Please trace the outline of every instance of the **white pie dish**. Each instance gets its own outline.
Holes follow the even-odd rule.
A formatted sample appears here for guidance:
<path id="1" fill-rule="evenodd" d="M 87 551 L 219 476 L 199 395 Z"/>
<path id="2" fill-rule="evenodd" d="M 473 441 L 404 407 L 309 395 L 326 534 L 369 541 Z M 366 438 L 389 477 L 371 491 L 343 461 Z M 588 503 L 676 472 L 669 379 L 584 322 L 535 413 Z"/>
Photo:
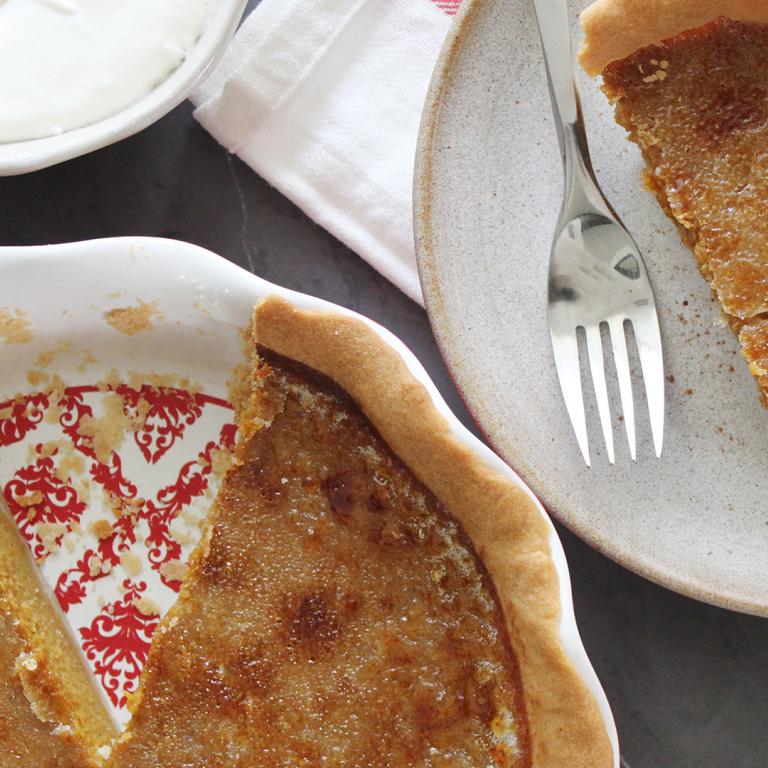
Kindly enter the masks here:
<path id="1" fill-rule="evenodd" d="M 345 308 L 271 284 L 204 249 L 178 241 L 146 238 L 122 238 L 49 246 L 0 248 L 0 309 L 21 311 L 32 337 L 27 343 L 0 344 L 4 364 L 0 368 L 0 402 L 31 389 L 26 376 L 43 352 L 66 340 L 71 345 L 65 358 L 74 361 L 69 369 L 65 360 L 57 358 L 55 370 L 66 380 L 77 375 L 77 385 L 89 385 L 105 378 L 111 369 L 151 371 L 188 376 L 209 396 L 227 397 L 227 380 L 242 357 L 239 329 L 248 325 L 254 303 L 273 293 L 304 309 L 322 309 L 360 318 L 400 355 L 414 377 L 424 385 L 439 412 L 449 421 L 453 435 L 490 467 L 520 486 L 533 500 L 549 527 L 551 551 L 559 579 L 561 606 L 560 632 L 564 650 L 598 702 L 618 765 L 618 746 L 615 726 L 607 701 L 581 642 L 575 621 L 568 568 L 559 538 L 540 504 L 513 471 L 465 428 L 451 412 L 420 363 L 398 338 L 377 324 Z M 105 320 L 105 311 L 118 306 L 136 305 L 139 300 L 155 304 L 158 313 L 153 332 L 128 336 L 117 333 Z M 95 359 L 85 370 L 77 368 L 76 361 L 88 350 Z"/>
<path id="2" fill-rule="evenodd" d="M 53 136 L 25 141 L 0 143 L 0 176 L 16 175 L 44 168 L 106 146 L 140 131 L 167 113 L 185 99 L 199 80 L 207 74 L 217 61 L 234 33 L 248 0 L 212 0 L 209 18 L 200 37 L 180 66 L 147 95 L 114 115 L 89 125 Z"/>

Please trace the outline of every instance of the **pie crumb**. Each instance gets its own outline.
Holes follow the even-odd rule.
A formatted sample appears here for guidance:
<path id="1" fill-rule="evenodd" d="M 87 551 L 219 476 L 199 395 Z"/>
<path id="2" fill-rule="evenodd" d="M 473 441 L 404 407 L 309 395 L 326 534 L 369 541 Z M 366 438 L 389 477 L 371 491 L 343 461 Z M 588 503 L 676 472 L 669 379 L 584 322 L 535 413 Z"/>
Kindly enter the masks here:
<path id="1" fill-rule="evenodd" d="M 0 339 L 8 344 L 21 344 L 30 342 L 33 337 L 28 322 L 24 316 L 24 312 L 20 309 L 11 310 L 0 306 Z"/>
<path id="2" fill-rule="evenodd" d="M 226 449 L 213 449 L 211 452 L 210 466 L 214 474 L 218 476 L 223 476 L 231 464 L 233 459 L 232 453 Z"/>
<path id="3" fill-rule="evenodd" d="M 162 576 L 169 581 L 182 581 L 186 575 L 187 571 L 187 564 L 179 559 L 174 559 L 162 564 L 159 569 Z"/>
<path id="4" fill-rule="evenodd" d="M 36 529 L 36 532 L 46 550 L 50 553 L 54 552 L 59 546 L 58 539 L 67 531 L 67 527 L 60 523 L 39 523 Z"/>
<path id="5" fill-rule="evenodd" d="M 123 554 L 120 559 L 120 564 L 130 577 L 137 577 L 142 570 L 143 566 L 142 560 L 134 553 L 129 551 Z"/>
<path id="6" fill-rule="evenodd" d="M 163 318 L 155 303 L 149 303 L 139 300 L 138 305 L 112 309 L 105 313 L 105 319 L 112 328 L 125 335 L 132 336 L 144 331 L 151 331 L 154 327 L 153 322 L 154 318 Z"/>
<path id="7" fill-rule="evenodd" d="M 134 600 L 133 604 L 142 615 L 147 616 L 159 615 L 160 611 L 160 608 L 158 604 L 150 598 L 144 596 Z"/>
<path id="8" fill-rule="evenodd" d="M 89 532 L 100 540 L 109 538 L 114 532 L 111 524 L 106 519 L 98 519 L 89 524 Z"/>
<path id="9" fill-rule="evenodd" d="M 82 417 L 80 429 L 82 435 L 93 438 L 93 449 L 97 459 L 103 463 L 108 463 L 113 452 L 119 448 L 122 443 L 129 424 L 128 417 L 124 414 L 123 402 L 119 395 L 113 393 L 105 396 L 103 401 L 104 415 L 100 420 L 88 415 Z"/>

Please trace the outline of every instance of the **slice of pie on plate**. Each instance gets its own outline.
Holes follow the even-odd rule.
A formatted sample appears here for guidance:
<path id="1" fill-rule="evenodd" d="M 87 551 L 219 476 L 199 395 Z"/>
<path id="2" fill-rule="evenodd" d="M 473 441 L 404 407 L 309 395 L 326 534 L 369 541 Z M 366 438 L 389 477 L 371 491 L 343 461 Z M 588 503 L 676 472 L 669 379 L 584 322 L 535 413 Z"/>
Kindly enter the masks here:
<path id="1" fill-rule="evenodd" d="M 589 75 L 602 74 L 604 91 L 616 109 L 616 118 L 642 150 L 646 164 L 645 183 L 677 225 L 685 243 L 693 249 L 701 272 L 709 283 L 733 331 L 737 334 L 745 357 L 765 399 L 768 395 L 768 3 L 763 0 L 597 0 L 581 14 L 585 37 L 579 60 Z"/>
<path id="2" fill-rule="evenodd" d="M 239 445 L 194 553 L 178 600 L 156 631 L 126 732 L 114 742 L 106 765 L 115 768 L 239 768 L 405 766 L 496 768 L 611 768 L 614 764 L 610 740 L 595 698 L 565 653 L 560 637 L 561 603 L 559 579 L 550 548 L 550 528 L 526 493 L 457 439 L 422 384 L 411 374 L 401 356 L 362 321 L 335 313 L 302 311 L 278 298 L 267 298 L 254 311 L 250 402 L 239 418 Z"/>

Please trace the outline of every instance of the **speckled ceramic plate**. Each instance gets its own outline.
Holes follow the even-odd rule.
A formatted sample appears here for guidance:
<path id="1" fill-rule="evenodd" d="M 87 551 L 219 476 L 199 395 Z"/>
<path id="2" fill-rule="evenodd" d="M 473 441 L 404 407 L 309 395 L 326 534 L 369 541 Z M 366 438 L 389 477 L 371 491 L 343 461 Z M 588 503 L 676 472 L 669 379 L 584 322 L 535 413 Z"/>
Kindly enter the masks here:
<path id="1" fill-rule="evenodd" d="M 551 512 L 593 546 L 640 574 L 692 597 L 745 612 L 768 615 L 768 417 L 734 338 L 723 323 L 690 254 L 652 196 L 640 188 L 641 156 L 615 122 L 598 82 L 580 76 L 581 95 L 598 179 L 644 253 L 660 310 L 668 379 L 664 452 L 661 460 L 654 459 L 644 400 L 639 403 L 638 462 L 630 462 L 617 396 L 613 393 L 614 435 L 618 451 L 616 466 L 609 466 L 601 442 L 596 409 L 590 404 L 592 469 L 587 469 L 580 456 L 558 388 L 546 322 L 545 290 L 549 249 L 561 198 L 562 176 L 532 4 L 526 0 L 465 0 L 436 68 L 423 122 L 417 165 L 415 208 L 418 259 L 427 306 L 440 347 L 471 411 L 490 441 L 536 492 Z M 586 2 L 572 0 L 574 36 L 578 39 L 576 15 Z"/>
<path id="2" fill-rule="evenodd" d="M 415 356 L 389 331 L 345 308 L 268 283 L 210 252 L 183 242 L 146 238 L 121 238 L 32 248 L 0 247 L 0 492 L 35 557 L 120 725 L 127 721 L 126 695 L 135 690 L 158 620 L 174 602 L 180 585 L 180 569 L 200 535 L 199 523 L 218 484 L 215 452 L 232 444 L 234 433 L 227 383 L 244 359 L 239 330 L 249 324 L 254 303 L 274 293 L 305 309 L 328 310 L 360 318 L 400 355 L 413 376 L 424 386 L 455 437 L 484 462 L 532 495 L 517 476 L 454 417 Z M 598 701 L 618 764 L 618 739 L 609 706 L 579 638 L 574 616 L 568 568 L 554 527 L 550 527 L 551 555 L 560 580 L 561 612 L 560 634 L 565 651 Z M 101 456 L 87 439 L 87 417 L 101 422 L 109 416 L 107 398 L 129 417 L 145 406 L 140 428 L 130 429 Z M 98 520 L 115 520 L 116 503 L 120 514 L 112 530 L 103 535 L 94 525 Z"/>

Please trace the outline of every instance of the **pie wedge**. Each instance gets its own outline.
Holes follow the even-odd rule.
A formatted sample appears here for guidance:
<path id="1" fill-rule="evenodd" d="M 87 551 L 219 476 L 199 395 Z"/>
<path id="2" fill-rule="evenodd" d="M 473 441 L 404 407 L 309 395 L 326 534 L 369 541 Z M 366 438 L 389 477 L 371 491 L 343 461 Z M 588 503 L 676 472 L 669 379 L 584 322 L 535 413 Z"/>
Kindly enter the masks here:
<path id="1" fill-rule="evenodd" d="M 266 298 L 254 312 L 250 401 L 239 416 L 239 445 L 194 552 L 178 600 L 156 631 L 126 731 L 112 743 L 107 768 L 264 768 L 333 767 L 612 768 L 612 748 L 597 702 L 564 651 L 560 635 L 561 587 L 550 549 L 551 529 L 523 490 L 491 468 L 459 440 L 397 352 L 361 321 L 334 313 L 301 311 L 279 298 Z"/>
<path id="2" fill-rule="evenodd" d="M 85 663 L 58 610 L 49 597 L 29 553 L 4 505 L 0 499 L 0 644 L 0 767 L 17 768 L 95 768 L 100 761 L 99 747 L 111 743 L 117 732 Z"/>
<path id="3" fill-rule="evenodd" d="M 768 3 L 760 0 L 597 0 L 581 14 L 585 37 L 579 60 L 589 75 L 603 74 L 603 89 L 616 108 L 616 118 L 642 150 L 646 164 L 645 183 L 677 225 L 686 244 L 694 251 L 701 273 L 709 283 L 757 381 L 764 403 L 768 394 L 768 116 Z"/>

